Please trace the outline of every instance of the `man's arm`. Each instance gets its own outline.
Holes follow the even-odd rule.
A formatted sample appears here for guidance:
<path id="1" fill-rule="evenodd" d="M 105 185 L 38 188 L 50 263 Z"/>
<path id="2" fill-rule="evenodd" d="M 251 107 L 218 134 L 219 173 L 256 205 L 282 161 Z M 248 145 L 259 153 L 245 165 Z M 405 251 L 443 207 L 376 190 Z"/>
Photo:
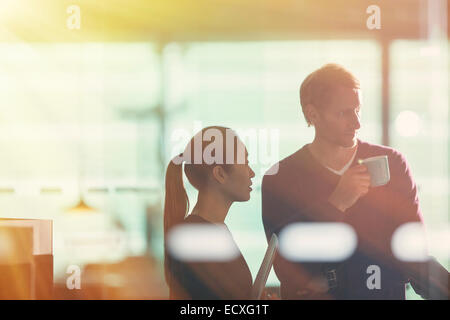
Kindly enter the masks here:
<path id="1" fill-rule="evenodd" d="M 393 192 L 392 199 L 392 211 L 395 215 L 400 223 L 417 222 L 423 224 L 423 219 L 419 204 L 418 191 L 417 186 L 415 182 L 410 168 L 404 156 L 398 152 L 394 152 L 393 159 L 392 171 L 391 175 L 396 175 L 395 183 L 392 188 Z"/>
<path id="2" fill-rule="evenodd" d="M 439 299 L 439 297 L 444 297 L 448 298 L 448 271 L 442 266 L 432 257 L 428 257 L 427 261 L 419 262 L 411 262 L 403 264 L 403 270 L 416 293 L 420 295 L 425 299 Z M 401 174 L 395 187 L 396 193 L 393 198 L 393 212 L 395 212 L 399 220 L 398 222 L 403 224 L 413 222 L 418 223 L 423 226 L 424 231 L 423 235 L 418 234 L 417 237 L 421 237 L 425 235 L 425 229 L 423 221 L 423 217 L 420 209 L 417 186 L 413 178 L 411 170 L 404 156 L 397 152 L 396 157 L 397 167 L 394 169 Z"/>
<path id="3" fill-rule="evenodd" d="M 423 279 L 424 274 L 416 275 L 412 275 L 410 279 L 411 285 L 416 293 L 420 295 L 423 299 L 444 300 L 448 300 L 450 296 L 450 274 L 435 258 L 431 257 L 424 266 L 425 270 L 425 275 L 427 278 Z"/>
<path id="4" fill-rule="evenodd" d="M 299 200 L 301 194 L 293 195 L 292 184 L 281 176 L 264 176 L 262 184 L 262 216 L 265 233 L 268 241 L 273 233 L 279 235 L 283 228 L 292 223 L 300 222 L 325 221 L 339 221 L 344 217 L 341 212 L 328 202 L 326 198 L 313 201 L 306 205 L 299 207 Z M 293 299 L 295 294 L 303 289 L 307 288 L 313 278 L 321 276 L 322 264 L 316 263 L 296 263 L 286 260 L 277 252 L 274 264 L 274 270 L 281 283 L 283 293 L 283 288 L 289 291 L 289 298 Z M 322 296 L 316 296 L 316 298 L 325 298 Z M 301 190 L 296 190 L 296 192 L 301 192 Z"/>

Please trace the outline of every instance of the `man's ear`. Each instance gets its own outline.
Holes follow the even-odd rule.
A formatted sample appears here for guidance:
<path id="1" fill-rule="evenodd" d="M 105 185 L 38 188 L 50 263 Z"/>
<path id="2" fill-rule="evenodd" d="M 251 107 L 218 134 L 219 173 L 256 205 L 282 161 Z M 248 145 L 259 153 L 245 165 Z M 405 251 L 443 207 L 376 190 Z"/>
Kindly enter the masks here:
<path id="1" fill-rule="evenodd" d="M 315 122 L 317 121 L 318 115 L 317 111 L 314 105 L 312 104 L 307 104 L 305 108 L 305 113 L 309 123 L 310 124 L 314 126 Z"/>
<path id="2" fill-rule="evenodd" d="M 221 184 L 224 184 L 226 180 L 227 175 L 222 166 L 216 166 L 212 169 L 212 173 L 213 179 L 214 179 Z"/>

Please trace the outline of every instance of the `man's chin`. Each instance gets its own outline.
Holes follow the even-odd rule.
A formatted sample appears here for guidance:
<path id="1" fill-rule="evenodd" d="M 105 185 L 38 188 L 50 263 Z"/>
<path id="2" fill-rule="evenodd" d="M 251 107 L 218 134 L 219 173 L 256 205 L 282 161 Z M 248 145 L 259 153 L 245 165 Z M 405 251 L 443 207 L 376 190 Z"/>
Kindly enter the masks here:
<path id="1" fill-rule="evenodd" d="M 355 136 L 352 138 L 342 139 L 341 142 L 341 146 L 345 148 L 352 148 L 356 146 L 357 144 L 357 137 Z"/>

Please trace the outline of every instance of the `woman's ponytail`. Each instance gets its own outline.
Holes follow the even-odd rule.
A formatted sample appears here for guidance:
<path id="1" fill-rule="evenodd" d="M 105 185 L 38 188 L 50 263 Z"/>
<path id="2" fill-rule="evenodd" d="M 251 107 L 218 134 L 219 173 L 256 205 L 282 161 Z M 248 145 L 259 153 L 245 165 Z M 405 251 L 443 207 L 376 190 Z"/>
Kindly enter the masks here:
<path id="1" fill-rule="evenodd" d="M 174 261 L 170 258 L 167 246 L 171 229 L 177 225 L 183 223 L 189 211 L 189 200 L 183 184 L 183 161 L 185 161 L 185 171 L 187 179 L 192 186 L 200 192 L 208 185 L 208 178 L 214 165 L 206 163 L 202 158 L 206 148 L 212 143 L 212 136 L 216 144 L 222 141 L 223 155 L 226 156 L 226 146 L 228 146 L 226 140 L 229 135 L 227 130 L 232 129 L 218 126 L 211 126 L 203 129 L 199 132 L 190 140 L 182 154 L 175 157 L 171 160 L 167 168 L 165 180 L 164 226 L 164 265 L 166 281 L 170 288 L 176 287 L 180 289 L 171 273 L 176 272 L 176 266 L 172 264 Z M 231 130 L 234 147 L 234 140 L 238 136 Z M 200 163 L 197 163 L 197 155 L 198 151 L 201 158 Z M 221 163 L 225 169 L 228 168 L 228 164 Z M 222 139 L 217 142 L 216 139 Z"/>
<path id="2" fill-rule="evenodd" d="M 165 188 L 164 219 L 164 236 L 165 274 L 167 283 L 170 285 L 170 260 L 168 259 L 167 246 L 167 236 L 171 228 L 182 222 L 189 210 L 189 200 L 183 183 L 182 170 L 183 168 L 182 163 L 177 164 L 179 161 L 172 159 L 169 164 L 166 171 Z"/>

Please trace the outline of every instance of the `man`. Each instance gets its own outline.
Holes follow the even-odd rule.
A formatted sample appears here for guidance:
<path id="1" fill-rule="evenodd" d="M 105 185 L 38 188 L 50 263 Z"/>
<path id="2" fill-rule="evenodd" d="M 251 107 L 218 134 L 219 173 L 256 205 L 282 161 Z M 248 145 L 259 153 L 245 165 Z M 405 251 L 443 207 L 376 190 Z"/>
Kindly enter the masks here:
<path id="1" fill-rule="evenodd" d="M 281 283 L 281 295 L 283 299 L 405 299 L 405 287 L 409 275 L 419 268 L 419 264 L 405 264 L 396 259 L 391 251 L 391 238 L 397 228 L 407 222 L 422 222 L 416 185 L 403 155 L 391 148 L 362 141 L 356 138 L 360 128 L 361 94 L 359 81 L 348 71 L 336 64 L 328 64 L 309 75 L 302 84 L 300 90 L 300 100 L 304 116 L 309 126 L 314 126 L 315 137 L 313 142 L 304 146 L 298 151 L 279 162 L 279 172 L 275 175 L 265 175 L 262 184 L 262 218 L 268 240 L 273 233 L 280 234 L 284 227 L 294 222 L 342 222 L 351 226 L 357 235 L 358 245 L 352 256 L 341 263 L 293 262 L 278 254 L 275 260 L 274 269 Z M 370 187 L 370 176 L 365 166 L 358 164 L 358 160 L 387 154 L 391 178 L 385 186 Z M 368 280 L 373 270 L 378 271 L 379 282 L 371 286 Z M 319 280 L 325 280 L 325 287 Z"/>

